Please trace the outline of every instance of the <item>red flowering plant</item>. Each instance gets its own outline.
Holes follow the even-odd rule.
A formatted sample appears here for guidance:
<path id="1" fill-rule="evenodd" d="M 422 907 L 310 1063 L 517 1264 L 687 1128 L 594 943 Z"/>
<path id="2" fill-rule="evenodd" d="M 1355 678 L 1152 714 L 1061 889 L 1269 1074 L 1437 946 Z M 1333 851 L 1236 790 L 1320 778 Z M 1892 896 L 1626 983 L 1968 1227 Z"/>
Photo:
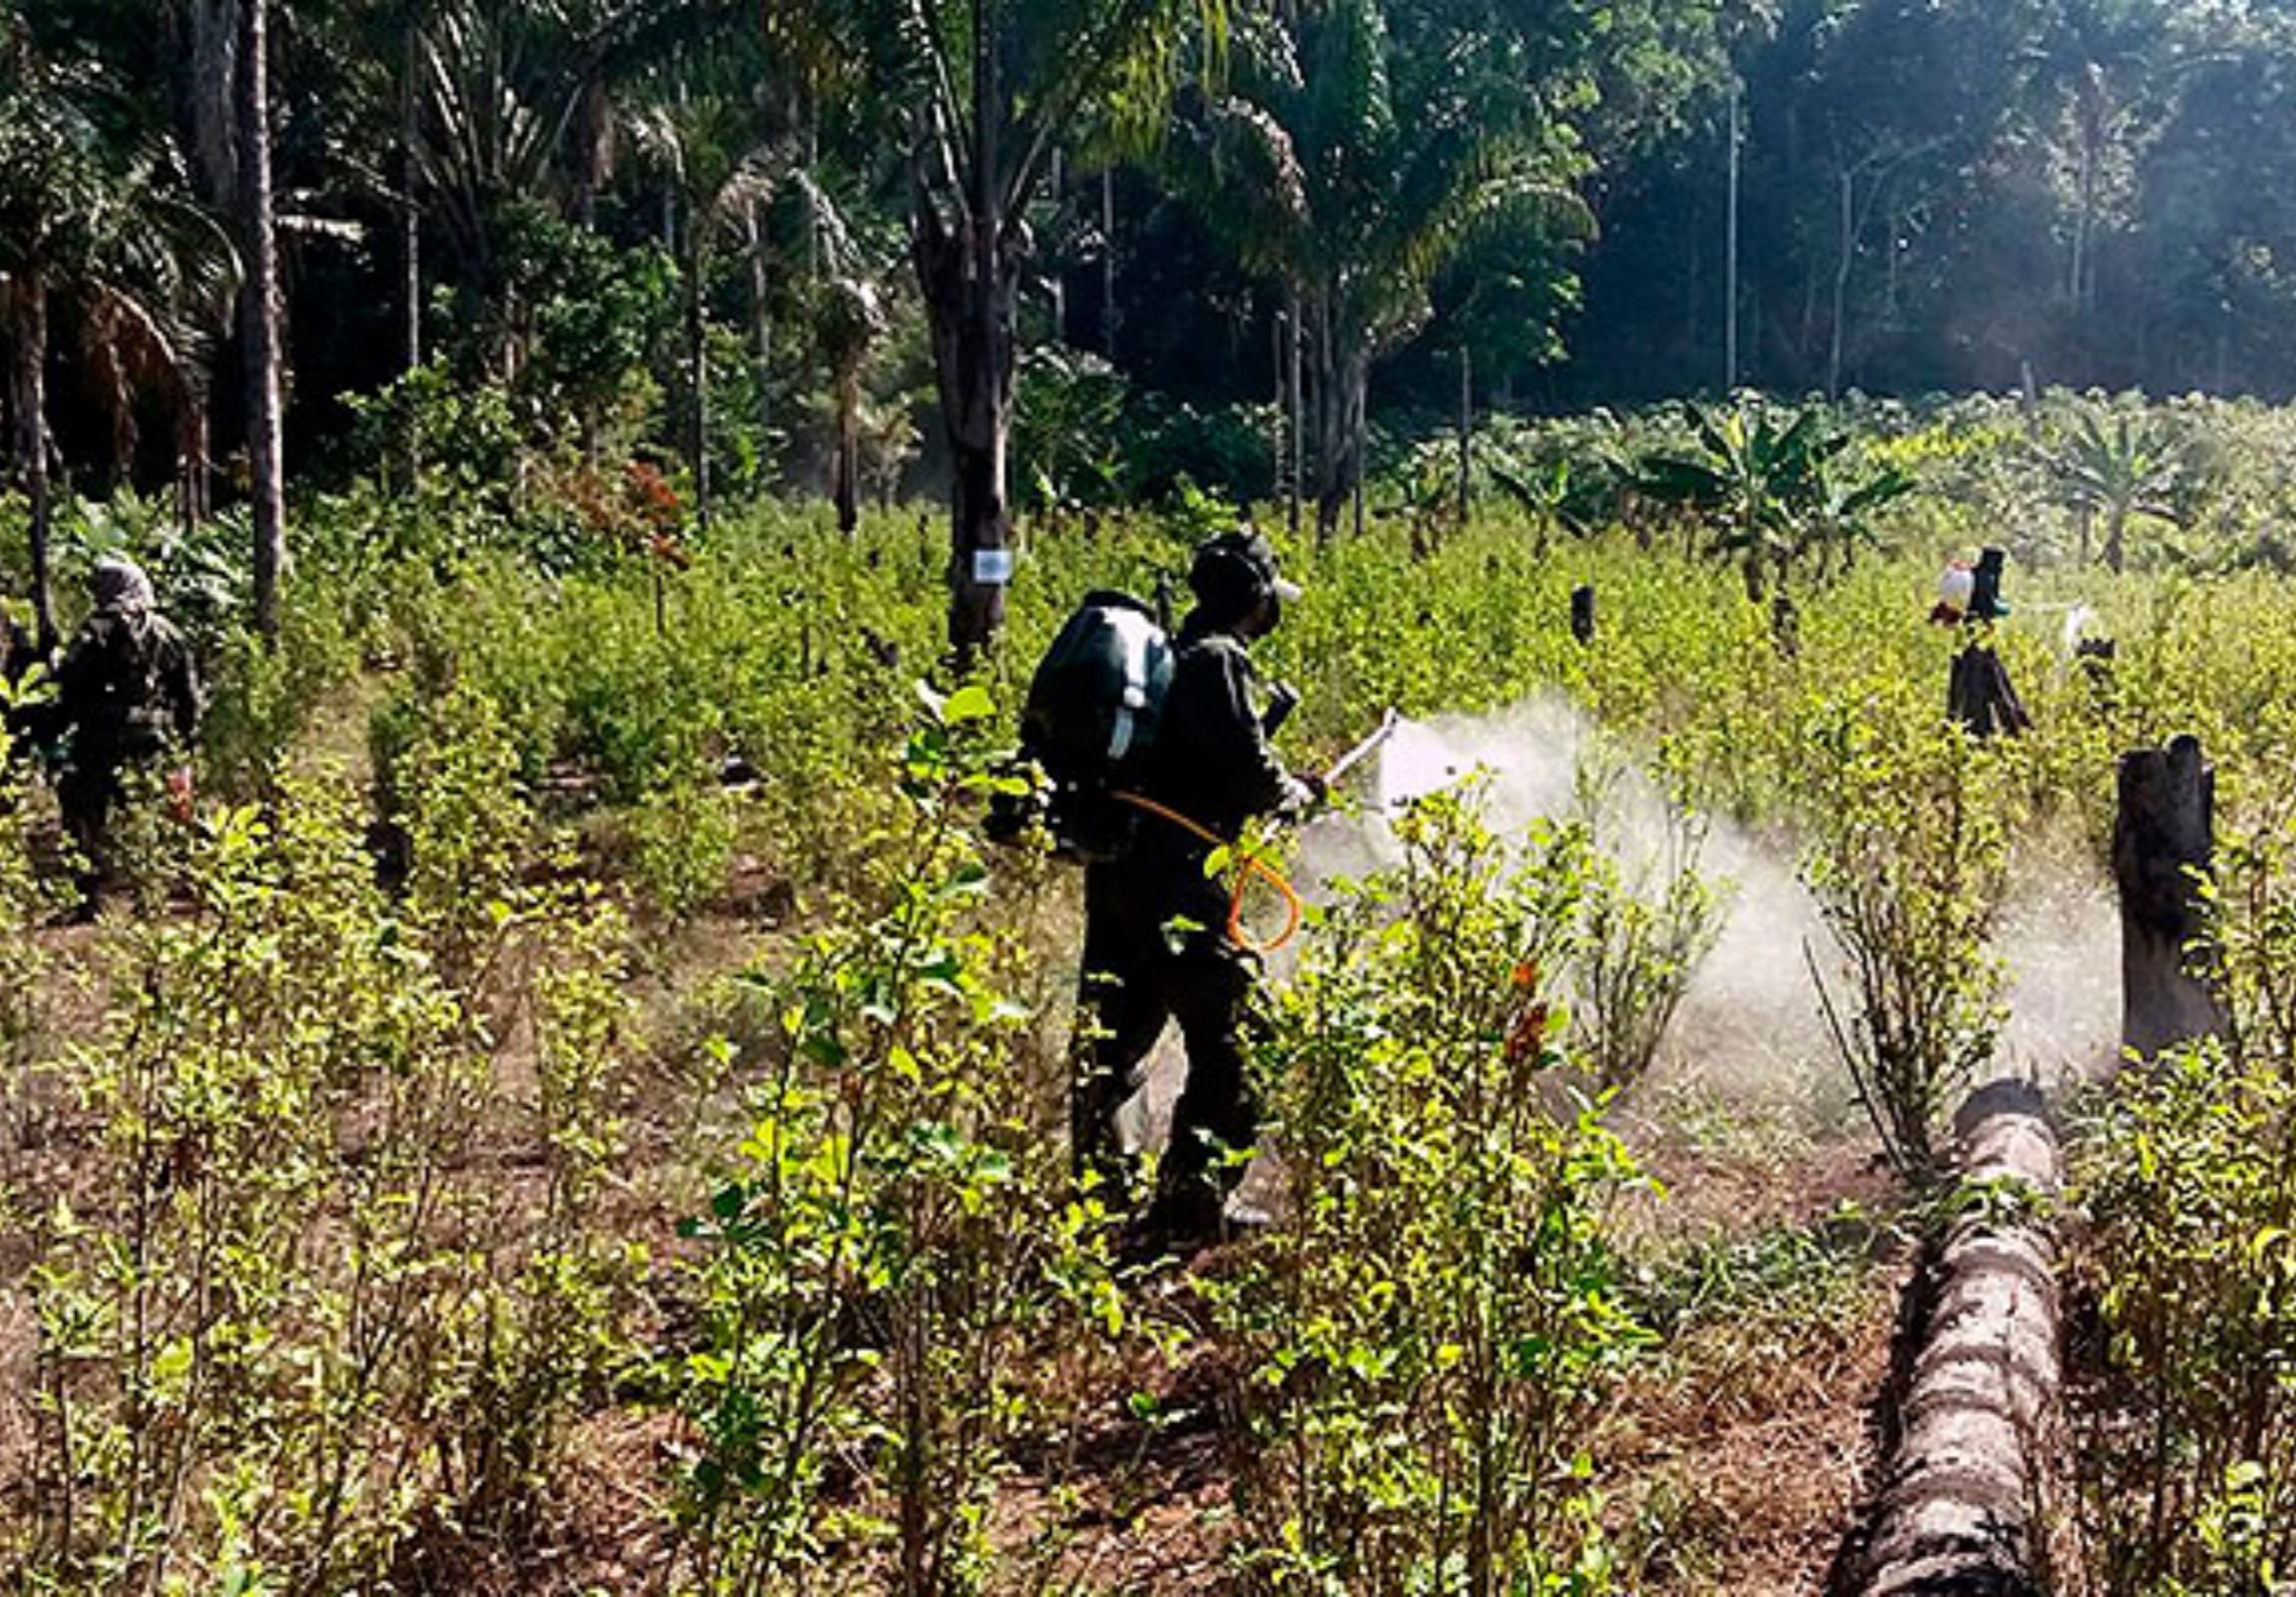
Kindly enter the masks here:
<path id="1" fill-rule="evenodd" d="M 576 473 L 567 492 L 588 531 L 599 540 L 681 571 L 690 569 L 694 559 L 679 535 L 686 519 L 686 507 L 675 486 L 658 466 L 641 458 L 625 461 L 618 477 L 593 468 Z"/>

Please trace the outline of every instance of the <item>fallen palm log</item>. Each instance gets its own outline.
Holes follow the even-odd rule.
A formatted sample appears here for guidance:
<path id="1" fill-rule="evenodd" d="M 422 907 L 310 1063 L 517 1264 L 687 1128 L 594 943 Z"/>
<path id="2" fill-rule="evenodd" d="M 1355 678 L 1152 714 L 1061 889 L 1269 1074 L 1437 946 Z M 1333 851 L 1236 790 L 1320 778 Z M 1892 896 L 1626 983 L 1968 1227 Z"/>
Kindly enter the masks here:
<path id="1" fill-rule="evenodd" d="M 1960 1213 L 1916 1285 L 1883 1484 L 1853 1590 L 1867 1597 L 2022 1597 L 2040 1592 L 2045 1503 L 2051 1499 L 2060 1384 L 2060 1325 L 2050 1213 L 2060 1180 L 2058 1148 L 2037 1087 L 2004 1080 L 1975 1094 L 1956 1121 L 1962 1147 Z"/>

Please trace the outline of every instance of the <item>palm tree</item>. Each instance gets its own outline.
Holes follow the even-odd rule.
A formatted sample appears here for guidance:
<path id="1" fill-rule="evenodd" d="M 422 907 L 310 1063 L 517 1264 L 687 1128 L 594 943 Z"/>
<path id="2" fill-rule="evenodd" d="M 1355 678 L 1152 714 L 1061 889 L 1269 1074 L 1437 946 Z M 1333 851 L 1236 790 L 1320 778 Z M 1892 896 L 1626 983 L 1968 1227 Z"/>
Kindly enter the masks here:
<path id="1" fill-rule="evenodd" d="M 2128 198 L 2123 153 L 2142 142 L 2146 126 L 2168 114 L 2183 76 L 2194 63 L 2178 59 L 2171 25 L 2174 8 L 2157 0 L 2062 0 L 2049 11 L 2036 43 L 2022 56 L 2027 95 L 2043 137 L 2056 145 L 2071 167 L 2064 302 L 2076 318 L 2094 307 L 2099 247 L 2107 226 Z"/>
<path id="2" fill-rule="evenodd" d="M 500 286 L 504 269 L 498 229 L 506 208 L 517 202 L 544 201 L 570 220 L 583 221 L 613 173 L 621 141 L 629 132 L 640 89 L 659 81 L 664 66 L 705 47 L 720 53 L 751 36 L 753 9 L 739 0 L 438 0 L 421 15 L 411 44 L 414 105 L 406 112 L 415 195 L 430 206 L 463 279 L 491 292 Z M 520 350 L 514 333 L 500 353 L 514 367 Z"/>
<path id="3" fill-rule="evenodd" d="M 712 515 L 709 451 L 707 297 L 710 268 L 716 248 L 729 239 L 747 240 L 753 220 L 789 173 L 789 158 L 784 143 L 762 132 L 754 106 L 688 82 L 672 88 L 668 99 L 631 116 L 629 128 L 637 148 L 663 176 L 683 223 L 677 252 L 684 280 L 689 400 L 687 451 L 698 523 L 706 532 Z"/>
<path id="4" fill-rule="evenodd" d="M 132 448 L 131 409 L 136 386 L 157 388 L 175 405 L 181 447 L 205 451 L 203 375 L 209 328 L 236 286 L 237 263 L 224 232 L 190 200 L 188 176 L 172 145 L 157 136 L 124 143 L 106 130 L 122 122 L 99 114 L 116 96 L 92 67 L 47 61 L 19 25 L 0 34 L 0 329 L 10 349 L 9 381 L 18 463 L 29 499 L 33 602 L 43 648 L 55 643 L 49 552 L 52 515 L 46 367 L 59 306 L 78 309 L 81 343 L 114 416 L 119 448 Z"/>
<path id="5" fill-rule="evenodd" d="M 1504 229 L 1524 255 L 1552 260 L 1564 240 L 1588 235 L 1592 219 L 1572 188 L 1589 164 L 1575 130 L 1553 112 L 1591 60 L 1583 46 L 1545 35 L 1565 29 L 1445 0 L 1333 0 L 1287 21 L 1269 15 L 1239 26 L 1234 69 L 1224 90 L 1204 96 L 1169 147 L 1167 169 L 1247 265 L 1283 285 L 1307 353 L 1307 431 L 1321 531 L 1329 535 L 1361 481 L 1371 366 L 1427 324 L 1434 281 L 1472 242 Z"/>
<path id="6" fill-rule="evenodd" d="M 825 286 L 825 303 L 818 322 L 820 338 L 832 365 L 837 441 L 834 494 L 841 530 L 850 534 L 858 528 L 861 482 L 862 373 L 872 350 L 885 331 L 885 318 L 875 284 L 860 271 L 840 270 Z"/>

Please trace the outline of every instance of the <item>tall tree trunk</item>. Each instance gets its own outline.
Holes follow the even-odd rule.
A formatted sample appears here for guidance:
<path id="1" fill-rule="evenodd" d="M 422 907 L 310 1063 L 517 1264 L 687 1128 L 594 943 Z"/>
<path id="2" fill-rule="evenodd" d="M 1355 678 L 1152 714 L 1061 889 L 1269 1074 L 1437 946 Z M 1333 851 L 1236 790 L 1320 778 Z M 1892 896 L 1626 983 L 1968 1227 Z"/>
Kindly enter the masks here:
<path id="1" fill-rule="evenodd" d="M 2084 93 L 2075 198 L 2076 210 L 2071 237 L 2066 302 L 2076 317 L 2082 311 L 2087 265 L 2086 258 L 2094 199 L 2097 135 L 2092 114 Z"/>
<path id="2" fill-rule="evenodd" d="M 701 220 L 697 217 L 688 220 L 691 247 L 686 264 L 687 286 L 685 312 L 691 406 L 687 442 L 688 463 L 693 485 L 697 527 L 705 534 L 712 523 L 712 494 L 708 453 L 709 431 L 709 369 L 703 280 L 708 266 L 701 245 Z"/>
<path id="3" fill-rule="evenodd" d="M 1740 268 L 1743 142 L 1742 135 L 1742 86 L 1733 70 L 1729 99 L 1726 218 L 1725 312 L 1725 397 L 1737 389 L 1740 367 L 1739 272 Z"/>
<path id="4" fill-rule="evenodd" d="M 1315 475 L 1319 541 L 1329 541 L 1349 508 L 1361 460 L 1358 431 L 1359 397 L 1366 361 L 1358 351 L 1342 346 L 1346 341 L 1337 323 L 1329 290 L 1318 292 L 1315 302 L 1315 377 L 1312 402 L 1315 415 Z"/>
<path id="5" fill-rule="evenodd" d="M 183 401 L 177 417 L 177 509 L 179 524 L 187 536 L 206 521 L 211 511 L 211 407 L 210 376 L 203 367 L 186 382 Z"/>
<path id="6" fill-rule="evenodd" d="M 1839 252 L 1833 291 L 1833 315 L 1828 367 L 1827 393 L 1830 400 L 1840 397 L 1849 288 L 1855 257 L 1857 226 L 1854 171 L 1846 171 L 1841 174 Z"/>
<path id="7" fill-rule="evenodd" d="M 1289 449 L 1290 415 L 1288 404 L 1288 323 L 1280 305 L 1271 319 L 1272 393 L 1274 415 L 1269 441 L 1272 470 L 1271 493 L 1278 500 L 1284 496 L 1290 470 Z"/>
<path id="8" fill-rule="evenodd" d="M 861 398 L 861 381 L 859 365 L 855 364 L 837 372 L 837 447 L 835 467 L 834 498 L 841 533 L 851 536 L 858 529 L 860 498 L 860 451 L 859 418 Z"/>
<path id="9" fill-rule="evenodd" d="M 239 9 L 240 0 L 195 0 L 189 11 L 184 53 L 182 89 L 191 108 L 193 144 L 203 190 L 210 204 L 236 213 L 243 168 L 235 103 L 244 20 Z"/>
<path id="10" fill-rule="evenodd" d="M 920 224 L 915 246 L 917 266 L 931 328 L 937 382 L 952 461 L 949 643 L 960 670 L 991 646 L 1003 623 L 1011 539 L 1006 473 L 1015 366 L 1013 326 L 1018 278 L 1016 251 L 1001 241 L 997 223 L 970 222 L 954 237 L 928 219 Z M 920 201 L 920 213 L 932 210 L 927 198 Z"/>
<path id="11" fill-rule="evenodd" d="M 273 196 L 266 37 L 269 0 L 243 0 L 238 117 L 242 168 L 241 209 L 246 277 L 241 308 L 247 361 L 249 448 L 254 497 L 256 626 L 268 645 L 277 642 L 280 626 L 281 589 L 288 566 L 284 499 L 283 372 L 285 360 Z"/>
<path id="12" fill-rule="evenodd" d="M 593 76 L 584 82 L 577 96 L 572 125 L 571 215 L 583 228 L 595 228 L 597 195 L 608 178 L 613 107 L 610 88 L 603 77 Z"/>
<path id="13" fill-rule="evenodd" d="M 45 406 L 45 366 L 48 332 L 46 284 L 36 273 L 19 278 L 12 295 L 16 321 L 10 402 L 17 434 L 16 447 L 28 502 L 32 597 L 39 649 L 45 654 L 54 648 L 57 638 L 52 609 L 49 545 L 52 513 Z"/>
<path id="14" fill-rule="evenodd" d="M 1368 430 L 1368 355 L 1360 355 L 1351 363 L 1350 378 L 1352 397 L 1350 412 L 1351 450 L 1350 467 L 1353 513 L 1353 533 L 1360 542 L 1366 528 L 1366 446 Z"/>
<path id="15" fill-rule="evenodd" d="M 243 176 L 237 106 L 242 26 L 237 0 L 197 0 L 188 8 L 180 41 L 184 75 L 180 86 L 191 117 L 191 141 L 201 193 L 209 206 L 222 215 L 238 217 Z M 203 368 L 194 378 L 184 415 L 179 416 L 179 514 L 188 530 L 204 522 L 212 512 L 214 373 Z"/>
<path id="16" fill-rule="evenodd" d="M 760 431 L 760 447 L 770 465 L 773 412 L 771 387 L 774 337 L 769 269 L 765 235 L 756 205 L 751 207 L 747 219 L 747 239 L 751 279 L 754 352 L 758 387 L 756 420 Z"/>
<path id="17" fill-rule="evenodd" d="M 804 255 L 804 280 L 809 286 L 819 281 L 821 254 L 821 214 L 816 191 L 811 185 L 801 190 Z M 809 76 L 803 112 L 804 124 L 803 158 L 805 171 L 812 175 L 820 172 L 820 103 L 816 87 Z"/>
<path id="18" fill-rule="evenodd" d="M 1458 524 L 1462 530 L 1467 524 L 1471 510 L 1471 449 L 1473 422 L 1471 349 L 1462 343 L 1459 354 L 1459 397 L 1456 475 L 1456 508 Z"/>
<path id="19" fill-rule="evenodd" d="M 1025 249 L 1018 229 L 1008 229 L 1001 143 L 1011 106 L 1001 72 L 1002 25 L 995 0 L 978 0 L 973 12 L 973 115 L 964 194 L 937 193 L 921 162 L 912 172 L 914 224 L 912 250 L 933 345 L 936 380 L 952 462 L 949 640 L 952 662 L 961 673 L 993 646 L 1003 624 L 1013 561 L 1007 483 L 1007 457 L 1016 367 L 1015 329 L 1020 268 Z M 1027 195 L 1012 196 L 1014 216 L 1025 210 Z"/>
<path id="20" fill-rule="evenodd" d="M 1055 269 L 1047 274 L 1047 294 L 1051 341 L 1063 347 L 1068 344 L 1068 300 L 1065 271 Z M 1054 148 L 1049 159 L 1049 174 L 1047 183 L 1053 207 L 1063 211 L 1066 195 L 1066 169 L 1064 152 Z"/>
<path id="21" fill-rule="evenodd" d="M 1115 217 L 1113 165 L 1103 168 L 1101 179 L 1101 219 L 1102 241 L 1101 277 L 1102 355 L 1112 362 L 1115 358 L 1117 330 Z"/>
<path id="22" fill-rule="evenodd" d="M 1295 541 L 1301 529 L 1306 466 L 1305 453 L 1304 378 L 1304 328 L 1302 322 L 1302 296 L 1295 287 L 1288 292 L 1285 319 L 1287 338 L 1286 404 L 1288 421 L 1290 474 L 1286 485 L 1288 531 Z"/>
<path id="23" fill-rule="evenodd" d="M 2125 570 L 2125 534 L 2130 512 L 2127 507 L 2115 503 L 2109 511 L 2103 550 L 2104 563 L 2111 572 L 2118 576 Z"/>
<path id="24" fill-rule="evenodd" d="M 410 378 L 423 365 L 421 210 L 417 203 L 419 122 L 418 76 L 420 45 L 419 30 L 409 25 L 401 86 L 401 230 L 404 371 Z M 409 495 L 419 494 L 422 448 L 420 417 L 410 395 L 406 413 L 403 446 L 403 468 Z"/>

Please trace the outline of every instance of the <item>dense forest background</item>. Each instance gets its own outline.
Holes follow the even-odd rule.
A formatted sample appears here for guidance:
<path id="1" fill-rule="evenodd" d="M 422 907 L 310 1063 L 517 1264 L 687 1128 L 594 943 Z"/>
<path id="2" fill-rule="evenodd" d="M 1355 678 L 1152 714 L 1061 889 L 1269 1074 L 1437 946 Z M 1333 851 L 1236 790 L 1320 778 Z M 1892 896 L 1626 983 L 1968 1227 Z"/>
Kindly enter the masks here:
<path id="1" fill-rule="evenodd" d="M 328 486 L 374 464 L 392 427 L 450 431 L 459 468 L 482 473 L 541 448 L 659 461 L 693 497 L 780 487 L 887 496 L 949 485 L 916 224 L 952 175 L 927 172 L 932 78 L 959 120 L 982 82 L 997 83 L 1019 148 L 996 156 L 1021 223 L 1008 237 L 1017 381 L 1010 480 L 1018 509 L 1171 493 L 1177 482 L 1257 497 L 1297 464 L 1332 514 L 1365 468 L 1471 407 L 1556 412 L 1745 387 L 1891 395 L 2041 385 L 2289 396 L 2296 376 L 2296 10 L 2276 0 L 1793 0 L 1783 5 L 1363 0 L 1271 8 L 1109 4 L 968 6 L 658 0 L 308 0 L 270 15 L 271 106 L 292 477 Z M 56 460 L 84 491 L 178 483 L 199 504 L 247 476 L 235 293 L 245 276 L 234 65 L 244 7 L 219 0 L 24 0 L 6 26 L 0 248 L 20 411 L 27 280 L 51 279 L 42 345 Z M 418 367 L 419 406 L 372 400 Z"/>

